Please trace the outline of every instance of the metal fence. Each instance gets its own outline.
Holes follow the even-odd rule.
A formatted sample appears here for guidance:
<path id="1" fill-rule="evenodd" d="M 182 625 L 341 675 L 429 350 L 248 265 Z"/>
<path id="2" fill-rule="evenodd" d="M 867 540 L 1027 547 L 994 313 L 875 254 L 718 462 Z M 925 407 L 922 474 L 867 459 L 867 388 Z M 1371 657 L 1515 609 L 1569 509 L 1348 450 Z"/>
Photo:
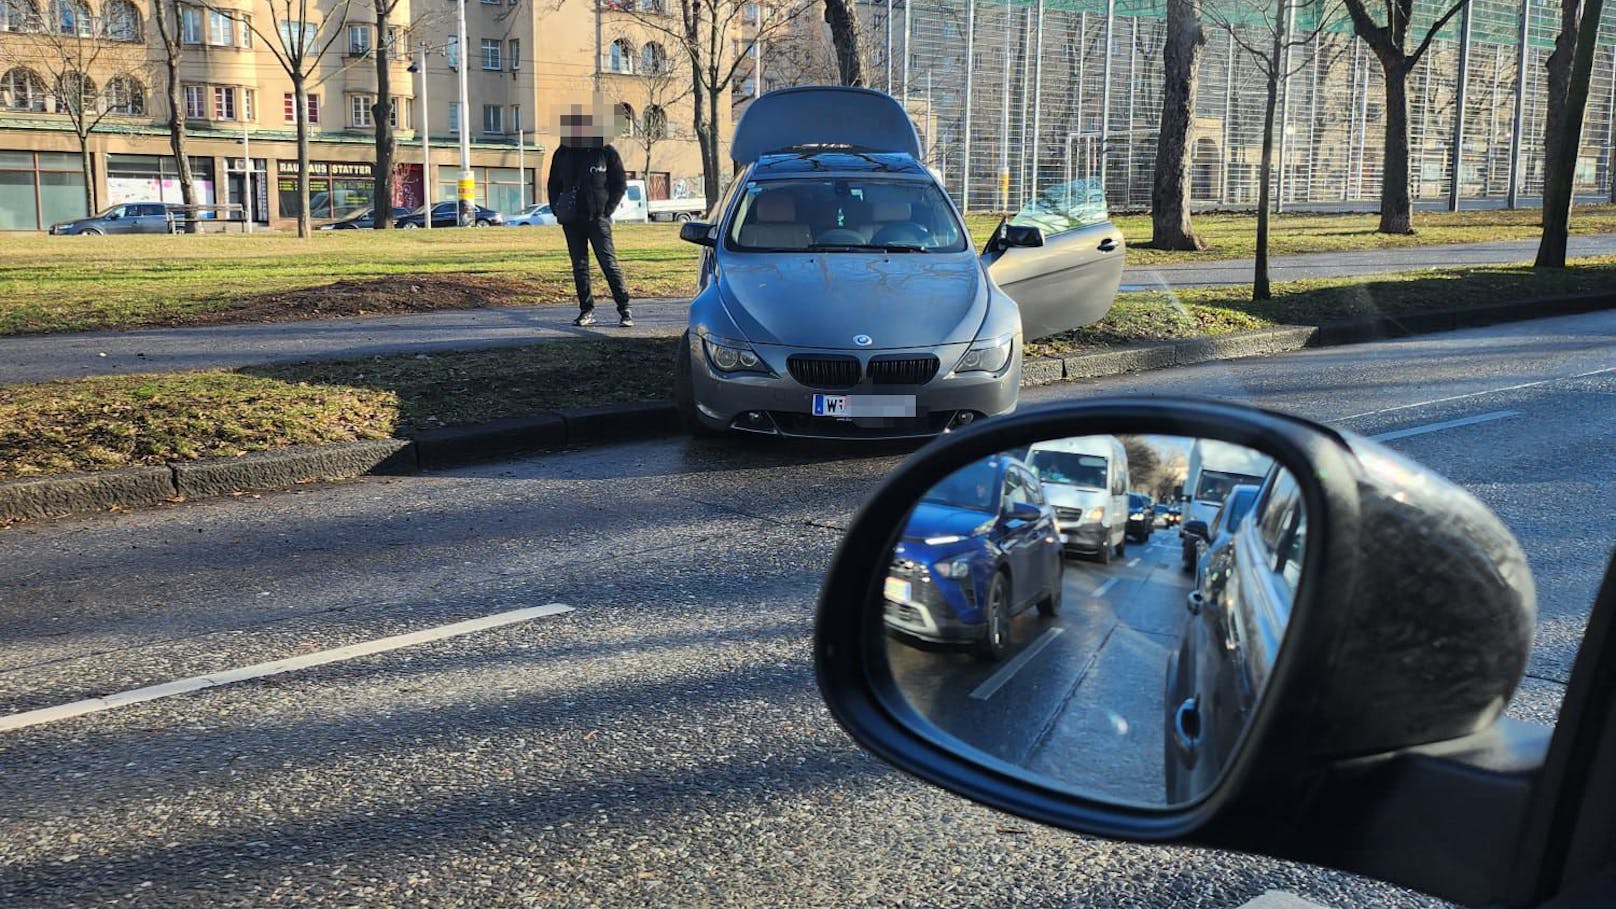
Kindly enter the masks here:
<path id="1" fill-rule="evenodd" d="M 1159 121 L 1165 0 L 866 0 L 863 8 L 873 52 L 873 83 L 904 100 L 917 117 L 928 159 L 968 209 L 1014 208 L 1039 188 L 1078 177 L 1103 177 L 1113 209 L 1148 208 Z M 1451 19 L 1410 77 L 1411 189 L 1415 199 L 1507 203 L 1541 194 L 1547 59 L 1559 26 L 1557 0 L 1472 0 L 1467 13 Z M 1290 51 L 1280 97 L 1274 194 L 1278 205 L 1313 208 L 1373 206 L 1380 194 L 1385 113 L 1381 69 L 1373 55 L 1342 19 Z M 1265 84 L 1259 68 L 1228 32 L 1207 25 L 1192 142 L 1192 201 L 1204 207 L 1249 208 L 1256 203 Z M 1616 142 L 1616 17 L 1604 17 L 1576 176 L 1578 195 L 1616 201 L 1612 159 Z M 1446 6 L 1436 0 L 1417 0 L 1411 47 Z M 1237 26 L 1256 39 L 1261 26 Z"/>

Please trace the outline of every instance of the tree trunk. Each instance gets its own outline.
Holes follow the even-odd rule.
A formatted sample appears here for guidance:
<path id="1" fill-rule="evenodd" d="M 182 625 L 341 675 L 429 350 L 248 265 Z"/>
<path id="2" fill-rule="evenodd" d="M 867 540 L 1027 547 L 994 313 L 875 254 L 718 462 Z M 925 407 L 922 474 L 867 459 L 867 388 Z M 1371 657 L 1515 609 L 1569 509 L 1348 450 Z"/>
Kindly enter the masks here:
<path id="1" fill-rule="evenodd" d="M 1554 146 L 1556 158 L 1552 170 L 1554 182 L 1545 185 L 1544 204 L 1544 230 L 1534 266 L 1540 268 L 1563 268 L 1565 264 L 1575 172 L 1603 4 L 1603 0 L 1587 0 L 1575 47 L 1563 110 L 1563 127 Z"/>
<path id="2" fill-rule="evenodd" d="M 1546 200 L 1549 186 L 1557 181 L 1556 171 L 1567 111 L 1566 104 L 1577 40 L 1581 4 L 1580 0 L 1561 0 L 1561 28 L 1555 40 L 1554 49 L 1546 61 L 1548 95 L 1545 113 L 1544 158 L 1544 191 Z"/>
<path id="3" fill-rule="evenodd" d="M 393 204 L 393 171 L 394 137 L 391 121 L 390 50 L 386 38 L 391 0 L 380 0 L 376 3 L 377 21 L 377 34 L 374 42 L 377 80 L 377 96 L 373 111 L 375 142 L 374 184 L 372 226 L 379 231 L 393 228 L 392 218 L 382 214 L 391 212 Z"/>
<path id="4" fill-rule="evenodd" d="M 867 84 L 863 68 L 861 25 L 855 8 L 846 0 L 825 0 L 825 22 L 830 25 L 832 40 L 836 55 L 840 80 L 843 85 L 863 86 Z"/>
<path id="5" fill-rule="evenodd" d="M 1191 222 L 1189 133 L 1195 111 L 1199 61 L 1206 38 L 1200 23 L 1199 0 L 1167 0 L 1166 36 L 1163 43 L 1164 83 L 1160 128 L 1152 191 L 1152 248 L 1175 250 L 1203 250 L 1206 244 L 1195 235 Z"/>
<path id="6" fill-rule="evenodd" d="M 87 207 L 87 215 L 93 215 L 99 211 L 96 197 L 93 164 L 89 149 L 88 134 L 82 134 L 78 136 L 80 148 L 82 170 L 85 183 L 85 196 Z"/>
<path id="7" fill-rule="evenodd" d="M 310 154 L 308 128 L 308 106 L 304 78 L 301 74 L 292 79 L 296 117 L 296 130 L 298 165 L 298 188 L 300 207 L 297 219 L 298 238 L 309 238 L 311 231 L 309 176 Z"/>
<path id="8" fill-rule="evenodd" d="M 1379 232 L 1390 234 L 1413 234 L 1409 172 L 1410 147 L 1409 132 L 1409 105 L 1407 91 L 1408 69 L 1400 59 L 1396 64 L 1383 66 L 1386 93 L 1383 180 Z"/>
<path id="9" fill-rule="evenodd" d="M 1279 91 L 1282 32 L 1276 29 L 1271 58 L 1268 63 L 1264 117 L 1259 173 L 1259 192 L 1254 263 L 1253 301 L 1266 301 L 1272 297 L 1269 273 L 1269 256 L 1271 189 L 1273 171 L 1275 121 Z"/>
<path id="10" fill-rule="evenodd" d="M 719 108 L 721 92 L 714 88 L 708 87 L 707 108 L 711 120 L 705 124 L 705 132 L 702 126 L 698 124 L 698 135 L 703 166 L 704 192 L 707 206 L 709 210 L 715 207 L 719 199 L 721 189 L 720 184 L 721 166 L 717 112 Z"/>

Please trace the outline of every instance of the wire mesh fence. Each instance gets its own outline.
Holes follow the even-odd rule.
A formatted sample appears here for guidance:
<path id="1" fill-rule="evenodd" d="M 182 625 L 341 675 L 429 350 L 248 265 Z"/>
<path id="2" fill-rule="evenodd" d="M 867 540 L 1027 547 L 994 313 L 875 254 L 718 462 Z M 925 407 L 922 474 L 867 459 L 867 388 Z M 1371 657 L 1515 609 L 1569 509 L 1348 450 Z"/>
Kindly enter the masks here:
<path id="1" fill-rule="evenodd" d="M 921 131 L 927 159 L 966 208 L 1012 209 L 1046 186 L 1079 178 L 1102 179 L 1114 210 L 1148 208 L 1159 126 L 1166 0 L 868 0 L 863 7 L 873 52 L 872 81 L 908 104 Z M 1546 61 L 1560 26 L 1557 0 L 1471 0 L 1468 11 L 1450 19 L 1409 77 L 1410 188 L 1415 200 L 1533 201 L 1542 191 Z M 1276 124 L 1274 198 L 1281 207 L 1373 207 L 1381 190 L 1386 119 L 1384 82 L 1380 63 L 1342 17 L 1316 30 L 1306 21 L 1288 27 Z M 1257 203 L 1266 86 L 1262 71 L 1243 46 L 1268 39 L 1260 9 L 1247 5 L 1241 15 L 1225 14 L 1234 32 L 1207 24 L 1190 144 L 1192 200 L 1201 207 L 1250 208 Z M 1616 149 L 1616 17 L 1604 17 L 1576 174 L 1578 196 L 1616 200 L 1612 158 Z M 1448 6 L 1447 0 L 1416 0 L 1410 49 Z"/>

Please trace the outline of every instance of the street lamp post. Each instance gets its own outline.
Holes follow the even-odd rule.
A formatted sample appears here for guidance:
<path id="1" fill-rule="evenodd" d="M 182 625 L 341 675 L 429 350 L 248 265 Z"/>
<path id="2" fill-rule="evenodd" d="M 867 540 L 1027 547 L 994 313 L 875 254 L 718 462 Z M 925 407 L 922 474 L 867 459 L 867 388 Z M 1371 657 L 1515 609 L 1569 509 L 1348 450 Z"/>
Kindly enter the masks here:
<path id="1" fill-rule="evenodd" d="M 465 0 L 457 0 L 459 70 L 458 75 L 460 115 L 459 131 L 461 168 L 457 187 L 458 209 L 457 223 L 463 227 L 472 223 L 475 200 L 475 180 L 470 158 L 470 114 L 468 85 L 469 53 L 469 40 L 466 28 Z"/>
<path id="2" fill-rule="evenodd" d="M 432 180 L 430 153 L 430 123 L 427 88 L 427 49 L 422 47 L 418 49 L 419 62 L 408 68 L 412 71 L 419 72 L 421 79 L 419 121 L 419 127 L 423 157 L 422 174 L 422 203 L 424 207 L 423 228 L 430 229 L 432 225 L 431 210 L 433 205 Z"/>

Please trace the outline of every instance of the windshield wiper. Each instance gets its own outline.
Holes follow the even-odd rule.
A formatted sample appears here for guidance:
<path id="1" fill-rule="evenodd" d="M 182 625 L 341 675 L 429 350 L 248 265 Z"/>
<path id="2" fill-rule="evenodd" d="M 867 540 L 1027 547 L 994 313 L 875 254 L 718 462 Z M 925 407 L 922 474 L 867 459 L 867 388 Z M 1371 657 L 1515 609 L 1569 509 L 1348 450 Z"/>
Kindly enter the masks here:
<path id="1" fill-rule="evenodd" d="M 879 251 L 887 253 L 924 253 L 928 251 L 925 247 L 915 244 L 813 244 L 806 248 L 811 252 L 836 252 Z"/>

